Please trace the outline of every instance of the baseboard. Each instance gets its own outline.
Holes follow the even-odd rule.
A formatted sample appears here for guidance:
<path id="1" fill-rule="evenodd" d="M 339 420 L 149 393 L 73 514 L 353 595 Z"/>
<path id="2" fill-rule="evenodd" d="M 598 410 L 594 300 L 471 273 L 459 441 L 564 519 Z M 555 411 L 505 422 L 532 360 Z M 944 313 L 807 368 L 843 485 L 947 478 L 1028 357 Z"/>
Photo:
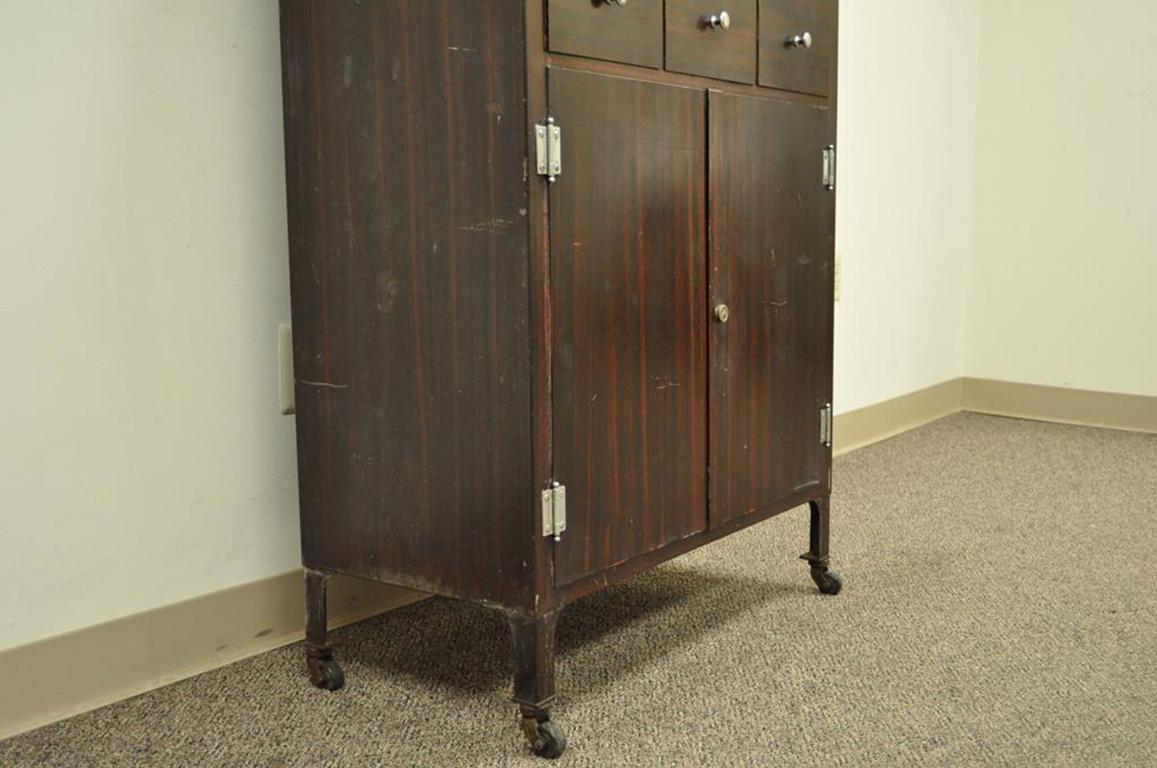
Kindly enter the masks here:
<path id="1" fill-rule="evenodd" d="M 0 740 L 297 641 L 303 636 L 303 581 L 301 571 L 292 572 L 0 652 L 0 675 L 4 692 L 0 699 Z M 958 378 L 887 401 L 834 417 L 834 451 L 844 453 L 892 437 L 962 410 L 1014 417 L 1157 433 L 1157 397 L 1143 397 L 976 379 Z M 330 592 L 332 625 L 341 626 L 422 599 L 421 593 L 359 580 L 334 578 Z"/>
<path id="2" fill-rule="evenodd" d="M 1157 433 L 1157 397 L 1122 394 L 962 377 L 877 404 L 836 416 L 834 426 L 834 451 L 838 455 L 887 439 L 954 413 L 964 411 L 1024 419 L 1133 431 Z"/>
<path id="3" fill-rule="evenodd" d="M 1018 418 L 1142 432 L 1157 433 L 1157 397 L 1103 392 L 982 379 L 968 378 L 963 380 L 963 409 L 967 411 Z"/>
<path id="4" fill-rule="evenodd" d="M 0 739 L 40 727 L 302 639 L 304 632 L 304 593 L 302 572 L 295 571 L 0 652 Z M 330 586 L 331 625 L 340 626 L 422 599 L 423 594 L 360 580 L 334 577 Z"/>
<path id="5" fill-rule="evenodd" d="M 835 416 L 833 428 L 834 452 L 839 455 L 903 433 L 962 410 L 964 379 L 957 378 L 883 402 Z"/>

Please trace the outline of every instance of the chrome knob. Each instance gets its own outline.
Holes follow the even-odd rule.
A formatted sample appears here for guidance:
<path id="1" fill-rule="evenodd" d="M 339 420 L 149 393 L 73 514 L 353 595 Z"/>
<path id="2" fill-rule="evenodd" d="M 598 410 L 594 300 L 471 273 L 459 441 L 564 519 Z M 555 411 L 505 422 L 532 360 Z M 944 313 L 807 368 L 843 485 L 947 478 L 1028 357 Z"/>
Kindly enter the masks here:
<path id="1" fill-rule="evenodd" d="M 785 39 L 785 47 L 790 48 L 801 48 L 810 49 L 813 45 L 813 38 L 810 32 L 804 32 L 800 34 L 789 36 Z"/>
<path id="2" fill-rule="evenodd" d="M 729 30 L 731 23 L 730 16 L 727 11 L 720 11 L 719 13 L 710 15 L 707 19 L 708 26 L 714 29 Z"/>
<path id="3" fill-rule="evenodd" d="M 624 6 L 627 4 L 628 0 L 604 0 L 605 4 L 609 5 L 613 5 Z"/>
<path id="4" fill-rule="evenodd" d="M 726 324 L 729 320 L 730 316 L 730 311 L 727 305 L 721 303 L 715 307 L 714 313 L 717 321 L 722 324 Z"/>

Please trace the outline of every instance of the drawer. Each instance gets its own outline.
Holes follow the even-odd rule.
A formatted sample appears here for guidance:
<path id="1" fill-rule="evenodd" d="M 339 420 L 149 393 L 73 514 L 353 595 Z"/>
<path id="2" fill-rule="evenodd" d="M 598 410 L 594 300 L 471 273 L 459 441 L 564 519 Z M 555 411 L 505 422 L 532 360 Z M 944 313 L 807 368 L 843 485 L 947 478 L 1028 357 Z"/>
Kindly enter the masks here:
<path id="1" fill-rule="evenodd" d="M 837 0 L 759 0 L 759 85 L 824 96 L 830 93 L 836 55 L 836 40 L 838 17 Z"/>
<path id="2" fill-rule="evenodd" d="M 663 67 L 663 0 L 548 0 L 548 46 L 550 51 L 655 68 Z"/>
<path id="3" fill-rule="evenodd" d="M 755 83 L 757 60 L 757 0 L 666 0 L 666 68 L 671 71 L 743 83 Z"/>

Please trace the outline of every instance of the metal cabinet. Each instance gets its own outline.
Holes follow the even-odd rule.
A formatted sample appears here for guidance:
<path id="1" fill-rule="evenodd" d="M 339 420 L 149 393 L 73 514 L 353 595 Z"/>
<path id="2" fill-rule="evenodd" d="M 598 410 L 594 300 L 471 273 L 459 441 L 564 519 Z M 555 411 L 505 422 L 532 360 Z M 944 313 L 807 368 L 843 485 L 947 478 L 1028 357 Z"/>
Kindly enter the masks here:
<path id="1" fill-rule="evenodd" d="M 811 538 L 805 558 L 820 590 L 834 595 L 841 587 L 828 562 L 833 278 L 836 4 L 833 0 L 745 0 L 729 10 L 696 0 L 281 0 L 281 13 L 302 546 L 307 579 L 309 669 L 315 685 L 334 689 L 345 681 L 326 634 L 326 578 L 347 574 L 484 604 L 507 614 L 515 641 L 514 695 L 528 741 L 541 756 L 561 755 L 566 737 L 550 715 L 554 694 L 554 635 L 558 613 L 571 601 L 723 536 L 803 504 L 811 504 Z"/>

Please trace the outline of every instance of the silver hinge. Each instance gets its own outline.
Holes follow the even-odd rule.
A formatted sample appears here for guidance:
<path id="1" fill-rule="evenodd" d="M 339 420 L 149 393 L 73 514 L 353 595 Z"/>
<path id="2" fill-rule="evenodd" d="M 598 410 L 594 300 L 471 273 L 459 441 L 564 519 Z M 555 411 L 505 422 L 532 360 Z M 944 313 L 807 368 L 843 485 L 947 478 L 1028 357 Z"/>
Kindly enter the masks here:
<path id="1" fill-rule="evenodd" d="M 820 440 L 821 444 L 827 447 L 832 447 L 832 404 L 827 404 L 820 410 Z"/>
<path id="2" fill-rule="evenodd" d="M 555 481 L 551 487 L 542 491 L 543 536 L 548 537 L 553 536 L 556 542 L 561 541 L 561 535 L 566 529 L 566 487 Z"/>
<path id="3" fill-rule="evenodd" d="M 836 147 L 833 145 L 829 145 L 823 149 L 823 183 L 826 190 L 834 190 L 836 185 Z"/>
<path id="4" fill-rule="evenodd" d="M 562 157 L 561 138 L 561 128 L 556 125 L 553 118 L 548 117 L 545 122 L 535 125 L 537 161 L 537 173 L 541 176 L 546 176 L 549 183 L 554 183 L 562 171 L 561 162 Z"/>

